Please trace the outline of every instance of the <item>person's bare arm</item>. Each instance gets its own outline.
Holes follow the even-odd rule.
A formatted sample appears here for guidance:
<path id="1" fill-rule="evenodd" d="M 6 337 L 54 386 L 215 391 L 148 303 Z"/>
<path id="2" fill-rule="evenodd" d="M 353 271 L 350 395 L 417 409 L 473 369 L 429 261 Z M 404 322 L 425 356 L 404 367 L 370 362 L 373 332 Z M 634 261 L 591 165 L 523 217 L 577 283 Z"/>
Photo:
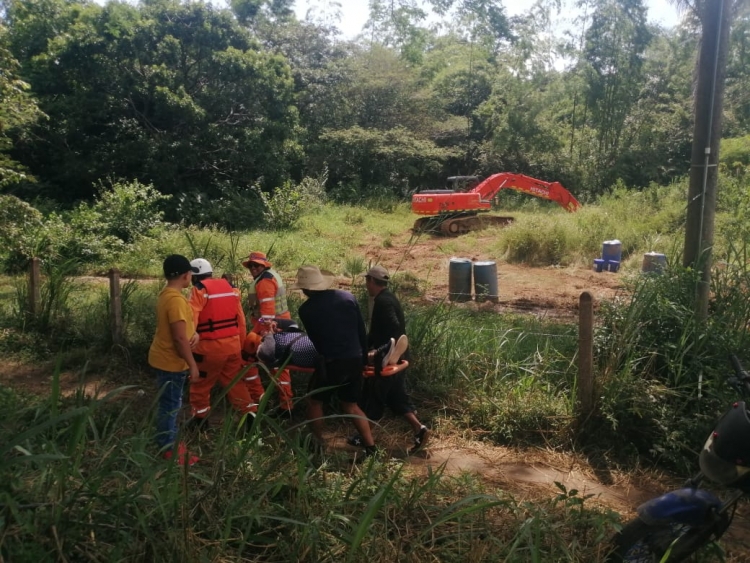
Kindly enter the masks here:
<path id="1" fill-rule="evenodd" d="M 186 333 L 186 323 L 183 319 L 170 324 L 171 335 L 178 354 L 188 363 L 190 379 L 195 382 L 199 377 L 199 373 L 197 365 L 193 356 L 190 343 Z"/>
<path id="2" fill-rule="evenodd" d="M 241 342 L 247 333 L 247 324 L 246 319 L 242 305 L 241 298 L 238 294 L 237 311 L 239 330 L 241 337 Z"/>
<path id="3" fill-rule="evenodd" d="M 194 326 L 197 327 L 199 323 L 199 317 L 201 312 L 205 306 L 207 301 L 205 291 L 200 291 L 194 287 L 191 291 L 189 302 L 193 317 Z M 189 344 L 191 349 L 195 348 L 199 342 L 200 336 L 197 330 L 189 340 Z"/>

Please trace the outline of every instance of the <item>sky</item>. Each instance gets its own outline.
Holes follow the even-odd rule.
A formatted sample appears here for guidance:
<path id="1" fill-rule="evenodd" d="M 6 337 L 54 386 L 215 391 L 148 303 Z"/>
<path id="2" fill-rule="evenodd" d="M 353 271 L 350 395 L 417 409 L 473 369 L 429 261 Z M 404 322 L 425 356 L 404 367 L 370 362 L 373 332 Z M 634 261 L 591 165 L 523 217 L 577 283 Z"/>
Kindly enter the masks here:
<path id="1" fill-rule="evenodd" d="M 296 0 L 295 9 L 298 19 L 304 19 L 309 9 L 314 18 L 322 18 L 328 20 L 328 23 L 336 23 L 345 38 L 352 38 L 360 32 L 368 17 L 368 0 Z M 679 21 L 680 16 L 675 7 L 667 0 L 643 0 L 648 10 L 648 17 L 650 22 L 659 24 L 667 28 L 675 26 Z M 536 0 L 505 0 L 504 4 L 507 16 L 512 16 L 524 13 L 534 4 Z M 562 12 L 569 17 L 575 10 L 575 0 L 562 0 L 567 7 Z M 331 21 L 337 11 L 340 13 L 341 18 L 339 22 Z"/>

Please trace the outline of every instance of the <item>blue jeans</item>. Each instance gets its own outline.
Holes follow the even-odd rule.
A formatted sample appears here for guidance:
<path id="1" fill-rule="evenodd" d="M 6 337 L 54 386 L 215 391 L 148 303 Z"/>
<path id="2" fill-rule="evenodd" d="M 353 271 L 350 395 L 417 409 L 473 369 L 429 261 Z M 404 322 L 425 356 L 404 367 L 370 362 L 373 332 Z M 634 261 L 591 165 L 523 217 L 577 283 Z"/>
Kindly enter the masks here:
<path id="1" fill-rule="evenodd" d="M 151 368 L 156 376 L 159 393 L 156 422 L 157 430 L 156 440 L 161 450 L 172 446 L 176 438 L 177 432 L 177 417 L 182 405 L 183 388 L 188 372 L 169 372 L 158 369 Z"/>

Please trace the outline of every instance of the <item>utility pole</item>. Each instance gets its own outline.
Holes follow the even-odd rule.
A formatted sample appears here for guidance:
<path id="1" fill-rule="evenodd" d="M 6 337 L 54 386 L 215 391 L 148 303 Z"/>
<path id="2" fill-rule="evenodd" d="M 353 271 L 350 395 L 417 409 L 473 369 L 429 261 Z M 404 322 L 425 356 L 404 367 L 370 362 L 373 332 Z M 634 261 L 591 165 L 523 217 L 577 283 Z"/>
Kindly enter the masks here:
<path id="1" fill-rule="evenodd" d="M 712 250 L 714 237 L 714 223 L 718 174 L 718 163 L 729 33 L 733 0 L 705 0 L 701 17 L 702 31 L 694 109 L 695 113 L 687 212 L 683 266 L 694 268 L 700 272 L 700 279 L 696 291 L 695 312 L 698 319 L 705 320 L 708 312 Z"/>

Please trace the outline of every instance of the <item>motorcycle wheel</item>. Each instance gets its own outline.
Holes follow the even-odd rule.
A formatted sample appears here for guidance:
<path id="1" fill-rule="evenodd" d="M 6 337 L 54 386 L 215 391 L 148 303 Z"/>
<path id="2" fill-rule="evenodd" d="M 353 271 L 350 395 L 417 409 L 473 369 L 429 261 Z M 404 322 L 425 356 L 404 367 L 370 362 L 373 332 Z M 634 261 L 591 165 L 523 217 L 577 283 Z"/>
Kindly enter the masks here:
<path id="1" fill-rule="evenodd" d="M 675 522 L 662 523 L 655 525 L 649 525 L 640 518 L 636 518 L 625 525 L 613 540 L 614 548 L 607 559 L 607 563 L 658 563 L 662 562 L 675 563 L 683 561 L 702 547 L 710 542 L 718 539 L 727 527 L 708 520 L 705 524 L 697 525 L 691 525 Z M 663 560 L 664 556 L 669 551 L 668 559 Z"/>

